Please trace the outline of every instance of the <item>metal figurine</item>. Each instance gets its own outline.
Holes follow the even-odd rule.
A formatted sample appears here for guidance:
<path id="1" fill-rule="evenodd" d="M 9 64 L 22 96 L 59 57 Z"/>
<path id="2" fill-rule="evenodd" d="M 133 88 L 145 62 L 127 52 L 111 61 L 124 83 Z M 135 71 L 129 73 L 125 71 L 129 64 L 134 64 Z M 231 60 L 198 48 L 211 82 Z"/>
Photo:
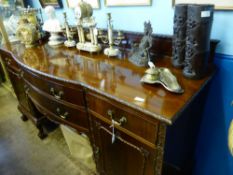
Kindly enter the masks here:
<path id="1" fill-rule="evenodd" d="M 151 23 L 149 22 L 144 22 L 144 35 L 138 47 L 133 46 L 132 55 L 129 59 L 132 63 L 138 66 L 144 67 L 148 65 L 148 61 L 150 61 L 151 60 L 150 55 L 150 50 L 152 46 L 152 31 Z"/>
<path id="2" fill-rule="evenodd" d="M 124 37 L 121 31 L 119 31 L 117 36 L 118 37 L 114 38 L 113 33 L 113 26 L 112 22 L 111 13 L 107 13 L 108 25 L 108 32 L 107 36 L 103 35 L 100 31 L 99 39 L 100 38 L 103 43 L 107 44 L 107 43 L 109 44 L 109 48 L 107 48 L 104 50 L 104 54 L 111 57 L 112 56 L 117 56 L 120 52 L 118 48 L 114 48 L 113 45 L 119 45 L 124 38 Z"/>
<path id="3" fill-rule="evenodd" d="M 93 12 L 91 5 L 81 0 L 78 4 L 78 5 L 75 9 L 75 13 L 76 17 L 78 20 L 77 25 L 78 35 L 79 41 L 76 46 L 78 50 L 80 50 L 87 51 L 91 53 L 94 52 L 98 52 L 102 49 L 101 48 L 100 44 L 98 44 L 98 38 L 97 40 L 98 31 L 96 28 L 96 24 L 95 20 L 92 16 Z M 90 40 L 92 41 L 86 41 L 84 31 L 84 27 L 87 28 L 89 28 Z"/>
<path id="4" fill-rule="evenodd" d="M 73 37 L 70 31 L 69 24 L 68 24 L 66 12 L 63 13 L 64 17 L 64 21 L 66 33 L 67 39 L 64 43 L 65 46 L 68 47 L 75 47 L 76 43 L 73 39 Z"/>

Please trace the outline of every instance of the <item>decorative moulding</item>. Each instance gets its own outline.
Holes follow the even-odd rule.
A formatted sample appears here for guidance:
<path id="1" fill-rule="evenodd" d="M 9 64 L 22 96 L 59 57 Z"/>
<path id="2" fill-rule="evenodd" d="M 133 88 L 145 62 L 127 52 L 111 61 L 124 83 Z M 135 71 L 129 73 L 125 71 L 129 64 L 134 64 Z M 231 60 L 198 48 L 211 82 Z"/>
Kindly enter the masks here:
<path id="1" fill-rule="evenodd" d="M 99 9 L 100 8 L 100 4 L 99 0 L 82 0 L 90 4 L 91 5 L 93 9 Z M 70 8 L 75 8 L 77 5 L 81 0 L 66 0 L 67 2 L 67 6 Z"/>
<path id="2" fill-rule="evenodd" d="M 43 8 L 47 6 L 52 6 L 56 8 L 62 8 L 63 7 L 62 2 L 62 0 L 39 0 L 41 5 Z"/>
<path id="3" fill-rule="evenodd" d="M 152 1 L 153 0 L 105 0 L 105 5 L 108 6 L 150 6 Z"/>

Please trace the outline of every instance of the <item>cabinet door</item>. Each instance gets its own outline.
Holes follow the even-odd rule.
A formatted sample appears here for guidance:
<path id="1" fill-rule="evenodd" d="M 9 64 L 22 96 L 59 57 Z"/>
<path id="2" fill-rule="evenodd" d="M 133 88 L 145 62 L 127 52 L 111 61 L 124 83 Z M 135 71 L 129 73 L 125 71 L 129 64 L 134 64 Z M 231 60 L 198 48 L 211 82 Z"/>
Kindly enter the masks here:
<path id="1" fill-rule="evenodd" d="M 154 163 L 153 158 L 155 153 L 155 149 L 149 147 L 139 142 L 135 139 L 120 131 L 115 128 L 115 141 L 116 142 L 112 143 L 112 128 L 107 124 L 99 120 L 92 117 L 92 127 L 94 128 L 93 132 L 94 136 L 94 148 L 96 161 L 98 169 L 100 174 L 105 175 L 152 175 L 154 171 L 153 165 Z"/>

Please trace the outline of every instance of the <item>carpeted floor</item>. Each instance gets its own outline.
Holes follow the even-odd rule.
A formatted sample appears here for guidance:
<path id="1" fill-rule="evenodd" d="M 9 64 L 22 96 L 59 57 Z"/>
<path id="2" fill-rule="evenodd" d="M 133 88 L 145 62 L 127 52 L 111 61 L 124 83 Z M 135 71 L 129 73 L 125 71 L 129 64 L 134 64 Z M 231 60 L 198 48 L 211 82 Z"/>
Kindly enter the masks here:
<path id="1" fill-rule="evenodd" d="M 56 129 L 53 133 L 50 133 L 48 137 L 44 140 L 40 140 L 37 136 L 38 131 L 35 127 L 30 121 L 24 122 L 20 119 L 21 114 L 17 111 L 17 101 L 15 97 L 10 93 L 0 86 L 0 175 L 88 175 L 92 174 L 80 162 L 70 155 L 68 147 L 60 130 L 60 128 Z"/>

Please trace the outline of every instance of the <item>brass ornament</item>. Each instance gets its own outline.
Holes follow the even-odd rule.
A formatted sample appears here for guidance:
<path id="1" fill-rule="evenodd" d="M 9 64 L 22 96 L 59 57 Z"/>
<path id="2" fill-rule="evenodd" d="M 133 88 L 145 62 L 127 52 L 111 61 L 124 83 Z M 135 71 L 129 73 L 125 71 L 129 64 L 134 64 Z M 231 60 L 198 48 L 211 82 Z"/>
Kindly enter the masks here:
<path id="1" fill-rule="evenodd" d="M 149 84 L 160 84 L 167 90 L 171 92 L 178 93 L 183 93 L 184 91 L 178 82 L 176 77 L 173 74 L 168 68 L 158 67 L 151 67 L 145 71 L 145 75 L 142 77 L 141 82 Z"/>
<path id="2" fill-rule="evenodd" d="M 41 13 L 39 9 L 32 8 L 28 7 L 29 8 L 25 8 L 21 9 L 20 17 L 18 22 L 18 26 L 16 30 L 16 37 L 24 44 L 26 48 L 30 48 L 35 46 L 40 39 L 42 38 L 43 34 L 41 30 L 41 24 L 40 26 L 41 21 L 36 14 Z"/>
<path id="3" fill-rule="evenodd" d="M 80 52 L 80 50 L 89 52 L 91 53 L 98 52 L 100 51 L 102 47 L 101 46 L 98 42 L 98 38 L 97 37 L 98 33 L 98 29 L 96 27 L 97 23 L 95 21 L 94 17 L 92 16 L 93 12 L 91 5 L 81 0 L 82 1 L 78 3 L 78 5 L 75 9 L 75 16 L 77 20 L 77 28 L 79 41 L 76 45 L 76 47 Z M 85 38 L 85 28 L 87 28 L 89 29 L 90 41 L 86 41 L 88 40 Z"/>
<path id="4" fill-rule="evenodd" d="M 21 19 L 19 23 L 19 25 L 16 31 L 16 35 L 19 40 L 24 44 L 25 44 L 26 48 L 29 48 L 34 47 L 39 38 L 38 37 L 37 29 L 35 25 L 31 23 L 26 19 Z"/>
<path id="5" fill-rule="evenodd" d="M 150 51 L 152 47 L 153 40 L 152 35 L 152 30 L 153 32 L 152 26 L 150 22 L 150 21 L 148 22 L 144 22 L 144 35 L 142 39 L 141 40 L 139 45 L 136 44 L 132 45 L 132 52 L 130 58 L 129 56 L 129 61 L 135 65 L 141 67 L 145 67 L 147 66 L 149 61 L 151 61 L 151 56 Z"/>

